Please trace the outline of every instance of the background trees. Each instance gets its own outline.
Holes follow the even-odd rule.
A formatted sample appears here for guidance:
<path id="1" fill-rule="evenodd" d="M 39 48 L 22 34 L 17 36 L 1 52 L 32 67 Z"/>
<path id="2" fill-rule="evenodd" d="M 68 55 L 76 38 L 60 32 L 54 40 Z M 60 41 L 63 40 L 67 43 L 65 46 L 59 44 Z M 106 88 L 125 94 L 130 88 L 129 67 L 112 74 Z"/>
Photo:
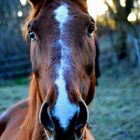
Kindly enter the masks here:
<path id="1" fill-rule="evenodd" d="M 4 0 L 0 0 L 0 58 L 6 57 L 12 55 L 14 55 L 19 53 L 23 53 L 27 51 L 27 48 L 25 42 L 23 41 L 22 34 L 21 29 L 22 31 L 22 23 L 24 23 L 25 15 L 27 15 L 27 12 L 24 11 L 27 11 L 27 6 L 22 6 L 19 0 L 9 0 L 11 1 Z"/>
<path id="2" fill-rule="evenodd" d="M 115 62 L 116 63 L 124 61 L 122 60 L 127 60 L 129 64 L 136 67 L 140 67 L 140 33 L 139 35 L 140 29 L 140 0 L 101 0 L 99 1 L 103 1 L 107 8 L 107 9 L 104 14 L 97 17 L 97 32 L 102 53 L 105 49 L 104 57 L 103 55 L 105 61 L 108 62 L 111 60 Z M 26 17 L 27 17 L 29 10 L 29 6 L 26 2 L 28 1 L 26 0 L 0 0 L 0 59 L 6 58 L 9 56 L 11 57 L 19 55 L 20 56 L 24 54 L 29 54 L 29 49 L 28 45 L 24 40 L 22 35 L 23 25 Z M 3 63 L 0 62 L 0 66 L 5 66 L 3 65 L 8 63 L 6 61 Z M 96 2 L 91 5 L 96 5 L 97 1 L 95 0 L 90 0 Z M 111 58 L 107 59 L 107 54 Z M 14 61 L 13 59 L 13 63 L 17 63 Z M 95 12 L 97 11 L 93 9 Z M 100 6 L 99 4 L 98 7 Z"/>
<path id="3" fill-rule="evenodd" d="M 137 66 L 140 67 L 140 41 L 139 28 L 139 24 L 140 14 L 139 16 L 140 10 L 140 1 L 138 0 L 124 0 L 126 1 L 120 0 L 116 0 L 108 1 L 110 0 L 105 0 L 105 4 L 107 5 L 108 9 L 108 11 L 102 17 L 106 22 L 105 26 L 109 28 L 108 32 L 110 37 L 111 42 L 115 52 L 118 60 L 122 60 L 123 59 L 128 58 L 131 63 L 136 63 Z M 118 35 L 117 37 L 112 35 L 114 34 L 113 33 Z M 101 21 L 100 24 L 103 24 Z"/>

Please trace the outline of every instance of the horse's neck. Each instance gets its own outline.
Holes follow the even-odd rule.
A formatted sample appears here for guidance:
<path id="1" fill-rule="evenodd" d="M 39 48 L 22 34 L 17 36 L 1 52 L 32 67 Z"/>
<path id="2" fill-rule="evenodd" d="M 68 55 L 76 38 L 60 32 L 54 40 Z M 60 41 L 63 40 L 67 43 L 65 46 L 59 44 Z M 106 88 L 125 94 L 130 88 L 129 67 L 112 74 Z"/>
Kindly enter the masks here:
<path id="1" fill-rule="evenodd" d="M 19 140 L 46 140 L 45 133 L 43 129 L 39 123 L 39 111 L 42 103 L 39 96 L 38 92 L 38 87 L 37 82 L 34 75 L 33 75 L 30 87 L 29 105 L 29 107 L 27 115 L 25 120 L 22 126 L 21 127 L 18 138 L 16 139 Z"/>

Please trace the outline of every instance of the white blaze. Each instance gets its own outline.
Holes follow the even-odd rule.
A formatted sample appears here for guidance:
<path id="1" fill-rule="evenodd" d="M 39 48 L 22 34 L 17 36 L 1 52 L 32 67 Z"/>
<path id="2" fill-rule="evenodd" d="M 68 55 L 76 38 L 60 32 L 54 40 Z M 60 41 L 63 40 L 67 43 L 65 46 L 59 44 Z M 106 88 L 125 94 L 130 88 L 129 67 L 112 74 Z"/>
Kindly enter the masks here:
<path id="1" fill-rule="evenodd" d="M 69 68 L 70 70 L 70 57 L 71 51 L 69 47 L 67 45 L 67 41 L 66 37 L 65 39 L 61 36 L 65 36 L 66 32 L 65 31 L 65 26 L 64 26 L 68 21 L 70 18 L 70 16 L 68 14 L 68 8 L 66 4 L 65 4 L 63 5 L 62 5 L 55 10 L 55 14 L 56 14 L 55 18 L 59 24 L 60 32 L 60 37 L 58 41 L 58 43 L 61 48 L 61 59 L 60 64 L 57 65 L 56 69 L 58 77 L 57 78 L 55 81 L 56 86 L 57 84 L 58 92 L 58 97 L 56 103 L 54 107 L 53 115 L 58 119 L 62 128 L 67 128 L 69 124 L 69 122 L 73 117 L 78 110 L 79 112 L 79 109 L 75 104 L 71 103 L 68 97 L 68 94 L 66 88 L 66 82 L 64 77 L 65 71 L 66 73 Z"/>

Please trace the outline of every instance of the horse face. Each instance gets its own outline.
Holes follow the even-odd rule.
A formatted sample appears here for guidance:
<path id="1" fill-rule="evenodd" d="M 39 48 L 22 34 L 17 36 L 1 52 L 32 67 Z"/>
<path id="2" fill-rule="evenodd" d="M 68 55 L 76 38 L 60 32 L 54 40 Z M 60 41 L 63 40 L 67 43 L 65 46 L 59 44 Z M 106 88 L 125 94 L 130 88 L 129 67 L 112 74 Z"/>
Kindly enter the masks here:
<path id="1" fill-rule="evenodd" d="M 41 99 L 43 102 L 40 110 L 40 114 L 39 118 L 41 123 L 45 129 L 46 134 L 49 139 L 74 140 L 80 140 L 85 126 L 87 122 L 88 116 L 88 111 L 86 105 L 90 103 L 93 97 L 95 82 L 95 50 L 93 33 L 95 24 L 93 19 L 85 12 L 86 10 L 84 4 L 77 0 L 73 1 L 66 0 L 66 1 L 53 1 L 46 0 L 46 3 L 37 2 L 37 0 L 34 0 L 33 5 L 34 3 L 34 15 L 29 23 L 28 27 L 28 31 L 31 39 L 31 49 L 30 53 L 32 66 L 33 71 L 36 76 L 38 83 L 39 88 L 41 95 Z"/>

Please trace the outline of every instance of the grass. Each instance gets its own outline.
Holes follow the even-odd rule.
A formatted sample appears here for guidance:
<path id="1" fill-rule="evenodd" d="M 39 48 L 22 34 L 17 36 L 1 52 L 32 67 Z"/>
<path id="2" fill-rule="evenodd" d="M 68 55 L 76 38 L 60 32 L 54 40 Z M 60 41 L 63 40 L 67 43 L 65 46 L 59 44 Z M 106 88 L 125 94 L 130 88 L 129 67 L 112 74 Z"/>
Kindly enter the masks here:
<path id="1" fill-rule="evenodd" d="M 28 94 L 28 92 L 29 80 L 26 78 L 20 78 L 22 79 L 9 80 L 5 80 L 0 82 L 0 112 L 4 111 L 6 108 L 17 102 L 22 99 L 26 98 Z"/>
<path id="2" fill-rule="evenodd" d="M 102 75 L 99 80 L 99 86 L 96 87 L 96 92 L 95 97 L 91 105 L 90 106 L 90 124 L 92 131 L 95 136 L 96 140 L 140 140 L 140 108 L 139 110 L 140 104 L 140 81 L 139 72 L 136 71 L 138 70 L 129 71 L 125 69 L 118 67 L 113 67 L 110 69 L 106 69 L 104 74 L 102 71 Z M 28 93 L 29 82 L 28 82 L 27 78 L 23 79 L 17 79 L 13 81 L 8 81 L 8 85 L 6 80 L 6 85 L 3 83 L 0 87 L 0 112 L 1 112 L 16 102 L 26 97 L 27 97 Z"/>
<path id="3" fill-rule="evenodd" d="M 90 121 L 93 133 L 94 133 L 96 139 L 99 140 L 140 140 L 140 109 L 139 111 L 140 103 L 140 81 L 139 72 L 133 71 L 133 73 L 129 72 L 127 74 L 124 70 L 121 72 L 125 74 L 120 74 L 119 78 L 117 73 L 112 73 L 110 72 L 105 75 L 102 75 L 102 76 L 99 81 L 99 85 L 96 89 L 96 93 L 95 98 L 93 102 L 90 107 L 91 112 L 90 113 Z"/>
<path id="4" fill-rule="evenodd" d="M 9 79 L 5 80 L 7 79 L 2 80 L 1 78 L 0 82 L 0 87 L 8 87 L 6 86 L 11 87 L 17 85 L 24 85 L 29 83 L 29 79 L 27 77 L 23 77 L 21 78 L 17 78 L 13 80 L 7 80 Z"/>

